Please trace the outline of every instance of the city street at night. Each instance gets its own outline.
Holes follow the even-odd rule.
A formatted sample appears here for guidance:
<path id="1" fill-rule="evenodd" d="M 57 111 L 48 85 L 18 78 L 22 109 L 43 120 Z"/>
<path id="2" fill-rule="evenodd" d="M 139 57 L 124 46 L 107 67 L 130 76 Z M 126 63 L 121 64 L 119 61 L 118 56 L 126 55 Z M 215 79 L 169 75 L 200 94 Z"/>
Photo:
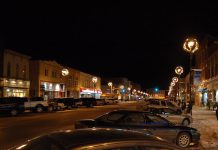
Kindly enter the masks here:
<path id="1" fill-rule="evenodd" d="M 5 1 L 1 2 L 0 47 L 0 150 L 70 150 L 75 149 L 98 150 L 178 150 L 182 149 L 203 150 L 218 150 L 218 13 L 217 4 L 207 1 L 194 3 L 188 2 L 181 4 L 164 1 L 155 2 L 118 0 L 114 1 L 92 1 L 25 1 Z"/>
<path id="2" fill-rule="evenodd" d="M 120 109 L 130 109 L 134 110 L 136 108 L 137 102 L 124 102 L 126 103 L 121 103 L 117 105 L 99 106 L 94 107 L 96 108 L 80 108 L 72 110 L 61 111 L 52 113 L 30 114 L 25 114 L 15 117 L 0 117 L 0 134 L 1 132 L 0 141 L 1 149 L 5 149 L 13 146 L 35 137 L 41 135 L 51 132 L 61 130 L 74 130 L 74 124 L 76 120 L 83 119 L 91 119 L 110 111 Z M 191 149 L 205 149 L 203 148 L 214 150 L 218 148 L 218 142 L 215 140 L 218 136 L 218 123 L 215 119 L 214 111 L 210 110 L 210 111 L 205 108 L 195 107 L 193 111 L 193 115 L 194 121 L 190 126 L 197 128 L 201 133 L 201 139 L 200 146 Z M 205 121 L 206 117 L 209 120 Z"/>
<path id="3" fill-rule="evenodd" d="M 122 103 L 124 104 L 114 105 L 102 106 L 98 106 L 94 108 L 81 108 L 73 110 L 68 110 L 51 113 L 43 113 L 25 114 L 15 117 L 1 117 L 0 120 L 0 150 L 8 148 L 40 135 L 48 133 L 54 131 L 65 129 L 74 129 L 74 124 L 75 120 L 84 119 L 94 118 L 107 112 L 117 109 L 135 109 L 135 104 L 133 103 Z"/>

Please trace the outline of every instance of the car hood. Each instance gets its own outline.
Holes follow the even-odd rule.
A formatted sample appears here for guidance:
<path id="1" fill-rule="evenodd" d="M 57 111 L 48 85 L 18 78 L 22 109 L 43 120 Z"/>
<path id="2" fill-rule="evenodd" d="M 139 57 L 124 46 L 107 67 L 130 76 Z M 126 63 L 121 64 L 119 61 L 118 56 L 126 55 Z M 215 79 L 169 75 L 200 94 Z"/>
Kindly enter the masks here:
<path id="1" fill-rule="evenodd" d="M 85 123 L 92 123 L 96 121 L 93 119 L 82 119 L 76 122 Z"/>
<path id="2" fill-rule="evenodd" d="M 191 127 L 178 125 L 174 125 L 170 127 L 180 129 L 187 130 L 192 130 L 197 131 L 197 129 Z"/>

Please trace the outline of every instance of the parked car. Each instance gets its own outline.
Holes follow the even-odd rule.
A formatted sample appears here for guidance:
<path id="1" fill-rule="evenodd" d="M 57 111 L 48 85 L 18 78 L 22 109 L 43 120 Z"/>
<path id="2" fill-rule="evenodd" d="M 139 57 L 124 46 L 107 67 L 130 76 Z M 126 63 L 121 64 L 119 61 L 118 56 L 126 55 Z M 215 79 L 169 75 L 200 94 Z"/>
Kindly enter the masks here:
<path id="1" fill-rule="evenodd" d="M 176 111 L 181 112 L 182 112 L 180 107 L 174 102 L 166 99 L 147 99 L 143 101 L 141 101 L 139 102 L 136 108 L 138 110 L 145 110 L 145 112 L 148 108 L 153 107 L 158 107 L 156 106 L 164 107 L 168 107 Z"/>
<path id="2" fill-rule="evenodd" d="M 4 98 L 0 98 L 0 114 L 11 114 L 9 115 L 14 116 L 16 115 L 24 112 L 25 110 L 24 103 L 26 100 L 26 98 L 12 97 L 6 97 Z"/>
<path id="3" fill-rule="evenodd" d="M 182 125 L 186 126 L 191 125 L 189 124 L 193 122 L 192 116 L 188 114 L 184 114 L 181 112 L 176 111 L 173 109 L 166 107 L 154 107 L 156 106 L 148 108 L 147 112 L 150 113 L 157 114 L 176 124 L 181 125 Z"/>
<path id="4" fill-rule="evenodd" d="M 88 107 L 92 107 L 96 105 L 96 99 L 94 98 L 80 98 L 82 101 L 82 105 Z"/>
<path id="5" fill-rule="evenodd" d="M 75 103 L 75 107 L 79 107 L 83 105 L 83 103 L 81 99 L 74 99 Z"/>
<path id="6" fill-rule="evenodd" d="M 111 105 L 112 104 L 117 104 L 118 103 L 118 99 L 110 98 L 106 98 L 105 100 L 105 104 Z"/>
<path id="7" fill-rule="evenodd" d="M 76 129 L 81 128 L 87 128 L 96 127 L 109 128 L 107 127 L 114 128 L 129 129 L 137 131 L 143 132 L 146 130 L 150 130 L 154 135 L 159 136 L 166 139 L 171 142 L 175 143 L 181 147 L 186 148 L 184 147 L 188 147 L 191 145 L 198 145 L 198 144 L 200 140 L 200 133 L 194 128 L 183 126 L 177 126 L 170 122 L 164 118 L 158 115 L 153 114 L 149 114 L 145 112 L 141 111 L 127 110 L 117 110 L 105 114 L 95 119 L 86 119 L 80 120 L 75 123 L 75 127 Z"/>
<path id="8" fill-rule="evenodd" d="M 111 128 L 105 129 L 94 128 L 92 129 L 85 129 L 72 131 L 70 130 L 55 132 L 38 137 L 28 141 L 18 146 L 12 148 L 9 150 L 18 150 L 16 149 L 23 150 L 116 150 L 143 150 L 147 149 L 158 150 L 180 150 L 181 148 L 166 141 L 159 137 L 154 136 L 147 134 L 145 134 L 138 132 L 126 130 L 110 129 Z"/>
<path id="9" fill-rule="evenodd" d="M 44 100 L 44 98 L 42 97 L 33 97 L 31 98 L 26 98 L 24 104 L 26 110 L 28 110 L 38 112 L 49 111 L 53 111 L 55 108 L 56 107 L 54 102 L 51 100 Z"/>
<path id="10" fill-rule="evenodd" d="M 99 106 L 105 105 L 105 99 L 96 99 L 96 105 Z"/>

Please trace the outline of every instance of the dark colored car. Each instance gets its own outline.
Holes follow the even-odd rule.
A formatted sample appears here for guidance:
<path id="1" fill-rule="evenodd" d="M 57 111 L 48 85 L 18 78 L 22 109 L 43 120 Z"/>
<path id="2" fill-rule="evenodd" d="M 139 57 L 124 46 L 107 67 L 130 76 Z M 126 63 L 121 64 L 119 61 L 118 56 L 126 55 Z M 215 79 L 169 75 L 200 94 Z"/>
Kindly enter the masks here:
<path id="1" fill-rule="evenodd" d="M 97 105 L 96 99 L 94 98 L 80 98 L 82 101 L 82 105 L 88 107 L 92 107 Z"/>
<path id="2" fill-rule="evenodd" d="M 146 130 L 150 130 L 154 135 L 161 137 L 168 140 L 169 141 L 175 143 L 181 147 L 188 147 L 191 145 L 198 145 L 200 138 L 200 133 L 195 129 L 190 127 L 182 126 L 177 126 L 170 122 L 164 118 L 158 115 L 153 114 L 149 114 L 145 112 L 141 111 L 125 110 L 117 110 L 105 114 L 95 119 L 84 119 L 79 121 L 75 123 L 75 128 L 89 128 L 93 127 L 108 128 L 116 128 L 133 130 L 143 132 Z"/>
<path id="3" fill-rule="evenodd" d="M 147 134 L 144 134 L 139 132 L 126 130 L 113 129 L 107 128 L 109 129 L 102 129 L 94 128 L 92 129 L 86 129 L 73 131 L 69 130 L 56 132 L 42 136 L 36 138 L 28 141 L 17 147 L 11 148 L 11 150 L 19 149 L 20 150 L 146 150 L 177 150 L 182 149 L 177 146 L 164 140 L 161 138 Z"/>
<path id="4" fill-rule="evenodd" d="M 18 115 L 16 114 L 23 113 L 25 111 L 24 102 L 27 101 L 27 98 L 11 97 L 7 97 L 5 98 L 0 98 L 0 114 L 9 114 L 13 116 Z"/>

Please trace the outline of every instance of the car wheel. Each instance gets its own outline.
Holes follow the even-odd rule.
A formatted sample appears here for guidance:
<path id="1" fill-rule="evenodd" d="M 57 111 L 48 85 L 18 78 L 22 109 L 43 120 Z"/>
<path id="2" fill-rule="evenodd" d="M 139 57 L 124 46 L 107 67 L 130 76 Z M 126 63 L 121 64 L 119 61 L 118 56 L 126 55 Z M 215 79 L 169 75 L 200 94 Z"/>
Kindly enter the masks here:
<path id="1" fill-rule="evenodd" d="M 43 108 L 41 106 L 37 106 L 36 111 L 39 113 L 43 112 Z"/>
<path id="2" fill-rule="evenodd" d="M 185 132 L 181 133 L 180 133 L 177 138 L 177 145 L 184 148 L 188 147 L 191 141 L 191 138 L 189 134 Z"/>
<path id="3" fill-rule="evenodd" d="M 183 126 L 188 126 L 190 123 L 191 122 L 187 119 L 184 119 L 182 123 Z"/>
<path id="4" fill-rule="evenodd" d="M 16 109 L 12 109 L 14 110 L 11 110 L 10 114 L 13 116 L 15 116 L 19 113 L 18 112 Z"/>

